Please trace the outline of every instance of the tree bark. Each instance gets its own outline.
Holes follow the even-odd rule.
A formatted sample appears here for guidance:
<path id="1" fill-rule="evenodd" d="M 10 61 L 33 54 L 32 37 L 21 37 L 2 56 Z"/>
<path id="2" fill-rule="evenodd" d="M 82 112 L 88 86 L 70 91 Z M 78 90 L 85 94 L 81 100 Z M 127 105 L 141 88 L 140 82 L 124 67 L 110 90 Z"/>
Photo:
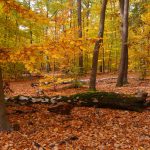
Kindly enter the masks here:
<path id="1" fill-rule="evenodd" d="M 120 14 L 122 21 L 123 24 L 124 11 L 124 0 L 119 0 L 120 12 Z"/>
<path id="2" fill-rule="evenodd" d="M 122 42 L 121 55 L 120 64 L 118 77 L 116 86 L 123 86 L 124 82 L 127 82 L 127 78 L 128 66 L 128 16 L 129 4 L 129 0 L 124 0 L 123 19 L 122 37 Z"/>
<path id="3" fill-rule="evenodd" d="M 81 0 L 77 0 L 77 7 L 78 11 L 77 9 L 78 17 L 78 37 L 81 38 L 82 38 L 82 20 L 81 7 Z M 79 69 L 81 70 L 79 70 L 82 75 L 83 71 L 83 52 L 84 51 L 80 50 L 79 55 Z"/>
<path id="4" fill-rule="evenodd" d="M 29 30 L 30 38 L 30 44 L 33 44 L 33 37 L 32 24 L 30 23 L 29 27 L 30 25 L 30 32 Z M 31 9 L 31 0 L 29 0 L 28 5 L 30 11 Z"/>
<path id="5" fill-rule="evenodd" d="M 121 35 L 123 36 L 123 24 L 124 10 L 124 0 L 119 0 L 120 10 L 120 15 L 122 19 L 121 20 Z M 128 72 L 128 53 L 127 51 L 125 58 L 126 56 L 125 60 L 126 58 L 125 63 L 124 75 L 123 80 L 123 84 L 127 84 L 128 82 L 128 76 L 127 78 Z M 123 37 L 121 38 L 123 39 Z"/>
<path id="6" fill-rule="evenodd" d="M 46 71 L 48 74 L 51 70 L 50 64 L 49 61 L 49 57 L 47 55 L 45 59 L 46 59 Z M 46 2 L 46 17 L 49 18 L 49 5 L 50 1 L 48 0 Z M 48 25 L 46 28 L 46 37 L 48 37 Z"/>
<path id="7" fill-rule="evenodd" d="M 86 4 L 86 10 L 87 8 L 86 15 L 86 28 L 87 26 L 86 33 L 86 37 L 88 37 L 88 33 L 89 29 L 88 31 L 89 25 L 89 21 L 90 11 L 89 6 L 90 8 L 90 0 L 88 0 Z"/>
<path id="8" fill-rule="evenodd" d="M 107 0 L 103 0 L 102 7 L 100 15 L 100 20 L 99 29 L 98 38 L 100 38 L 96 41 L 93 53 L 92 68 L 90 78 L 90 82 L 89 89 L 92 90 L 96 90 L 96 79 L 97 69 L 98 63 L 99 49 L 103 42 L 104 27 L 105 19 L 105 15 L 107 3 Z"/>
<path id="9" fill-rule="evenodd" d="M 6 109 L 4 99 L 4 93 L 3 86 L 2 75 L 2 71 L 0 67 L 0 131 L 7 131 L 11 129 L 10 125 L 8 121 L 6 113 Z"/>
<path id="10" fill-rule="evenodd" d="M 69 12 L 69 16 L 70 22 L 69 23 L 69 27 L 72 28 L 72 19 L 73 15 L 72 17 L 73 13 L 73 1 L 71 0 L 69 0 L 69 8 L 70 6 Z"/>

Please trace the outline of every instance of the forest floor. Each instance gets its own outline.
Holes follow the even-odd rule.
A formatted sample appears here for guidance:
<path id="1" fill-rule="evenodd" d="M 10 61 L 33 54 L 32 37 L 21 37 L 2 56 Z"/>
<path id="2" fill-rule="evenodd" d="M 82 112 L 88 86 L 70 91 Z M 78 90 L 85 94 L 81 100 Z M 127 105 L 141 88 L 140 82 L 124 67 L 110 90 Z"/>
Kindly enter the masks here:
<path id="1" fill-rule="evenodd" d="M 142 113 L 127 111 L 107 109 L 105 108 L 97 108 L 77 107 L 73 108 L 70 115 L 63 115 L 51 113 L 47 111 L 48 105 L 44 104 L 36 104 L 29 106 L 22 106 L 16 105 L 12 106 L 8 106 L 8 116 L 11 124 L 16 124 L 16 123 L 20 125 L 20 130 L 11 132 L 4 133 L 0 133 L 0 150 L 32 150 L 37 149 L 41 146 L 47 150 L 91 150 L 150 150 L 150 110 L 146 110 Z M 116 79 L 115 80 L 116 75 L 112 74 L 108 75 L 99 75 L 97 79 L 100 79 L 97 84 L 97 89 L 101 91 L 113 92 L 129 94 L 134 94 L 138 89 L 143 90 L 150 93 L 150 80 L 148 79 L 141 81 L 138 80 L 137 76 L 133 75 L 129 75 L 129 83 L 123 87 L 115 87 Z M 10 85 L 14 93 L 9 96 L 18 95 L 36 95 L 37 88 L 33 88 L 29 85 L 33 82 L 37 82 L 32 80 L 33 81 L 19 81 L 11 82 Z M 83 92 L 88 91 L 88 85 L 84 85 L 83 87 L 76 89 L 72 88 L 70 89 L 63 86 L 58 86 L 57 91 L 54 91 L 51 89 L 45 91 L 45 94 L 50 96 L 55 95 L 69 95 Z M 23 113 L 19 113 L 18 109 L 24 112 Z M 73 136 L 77 137 L 74 139 L 70 138 Z M 89 77 L 84 77 L 85 80 Z"/>

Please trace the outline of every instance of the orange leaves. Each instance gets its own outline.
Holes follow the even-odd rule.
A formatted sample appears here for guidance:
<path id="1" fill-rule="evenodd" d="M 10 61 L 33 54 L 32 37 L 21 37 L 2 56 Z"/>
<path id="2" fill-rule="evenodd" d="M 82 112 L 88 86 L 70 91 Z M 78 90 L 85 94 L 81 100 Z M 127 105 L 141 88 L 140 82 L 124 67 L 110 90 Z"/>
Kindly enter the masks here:
<path id="1" fill-rule="evenodd" d="M 14 58 L 15 59 L 13 56 L 13 51 L 12 50 L 14 49 L 1 47 L 0 50 L 0 62 L 14 62 Z"/>

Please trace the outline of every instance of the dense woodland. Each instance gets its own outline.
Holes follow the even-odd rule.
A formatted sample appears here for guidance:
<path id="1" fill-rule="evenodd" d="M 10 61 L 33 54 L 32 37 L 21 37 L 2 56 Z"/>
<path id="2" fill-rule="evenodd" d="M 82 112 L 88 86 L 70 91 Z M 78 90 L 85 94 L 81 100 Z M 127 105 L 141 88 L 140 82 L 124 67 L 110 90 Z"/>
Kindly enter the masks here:
<path id="1" fill-rule="evenodd" d="M 0 139 L 1 149 L 17 149 L 15 150 L 39 149 L 45 150 L 58 148 L 63 149 L 80 149 L 84 150 L 107 149 L 137 149 L 146 150 L 150 149 L 150 125 L 150 117 L 148 119 L 150 103 L 149 97 L 150 93 L 150 0 L 46 0 L 0 0 L 0 105 L 0 130 L 9 132 L 10 133 L 1 132 L 3 138 Z M 136 137 L 140 139 L 140 135 L 145 137 L 144 141 L 140 140 L 131 141 L 136 136 L 131 134 L 135 130 L 139 130 Z M 142 118 L 143 122 L 135 129 L 134 123 L 139 121 L 133 119 L 136 115 L 141 122 Z M 48 140 L 44 141 L 38 140 L 44 136 L 48 136 Z M 22 142 L 17 146 L 14 142 L 21 138 Z M 128 126 L 130 126 L 129 139 L 127 143 L 127 138 Z M 123 122 L 126 122 L 125 126 L 125 130 L 121 130 Z M 108 136 L 107 124 L 111 130 Z M 124 135 L 116 135 L 117 130 Z M 11 137 L 14 137 L 14 141 L 10 144 Z M 35 126 L 35 131 L 30 130 Z M 95 137 L 91 136 L 92 130 Z M 33 132 L 36 132 L 36 139 Z M 146 115 L 147 119 L 142 117 Z M 111 122 L 114 118 L 115 122 Z M 97 132 L 101 132 L 100 136 Z M 124 142 L 120 141 L 124 138 Z M 49 136 L 48 132 L 52 133 Z M 40 131 L 42 127 L 44 130 Z"/>

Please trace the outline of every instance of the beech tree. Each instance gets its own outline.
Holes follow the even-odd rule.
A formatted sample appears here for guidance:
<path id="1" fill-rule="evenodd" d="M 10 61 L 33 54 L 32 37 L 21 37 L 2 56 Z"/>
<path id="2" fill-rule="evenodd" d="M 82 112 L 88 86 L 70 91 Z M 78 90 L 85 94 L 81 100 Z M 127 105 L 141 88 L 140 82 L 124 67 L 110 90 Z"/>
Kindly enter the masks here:
<path id="1" fill-rule="evenodd" d="M 103 37 L 104 31 L 105 15 L 107 3 L 107 0 L 103 0 L 102 5 L 100 16 L 99 30 L 98 35 L 98 39 L 95 43 L 94 51 L 93 52 L 92 67 L 90 78 L 90 82 L 89 89 L 92 90 L 96 90 L 96 77 L 97 71 L 98 61 L 99 51 L 100 45 L 102 48 L 103 44 Z"/>
<path id="2" fill-rule="evenodd" d="M 123 28 L 122 26 L 122 40 L 121 55 L 120 64 L 118 77 L 116 86 L 123 86 L 123 84 L 127 82 L 127 78 L 128 66 L 128 17 L 129 11 L 128 13 L 129 9 L 129 0 L 122 0 L 124 1 L 120 1 L 121 7 L 121 13 L 122 15 L 120 16 L 124 17 L 122 19 L 123 26 L 122 24 Z"/>

